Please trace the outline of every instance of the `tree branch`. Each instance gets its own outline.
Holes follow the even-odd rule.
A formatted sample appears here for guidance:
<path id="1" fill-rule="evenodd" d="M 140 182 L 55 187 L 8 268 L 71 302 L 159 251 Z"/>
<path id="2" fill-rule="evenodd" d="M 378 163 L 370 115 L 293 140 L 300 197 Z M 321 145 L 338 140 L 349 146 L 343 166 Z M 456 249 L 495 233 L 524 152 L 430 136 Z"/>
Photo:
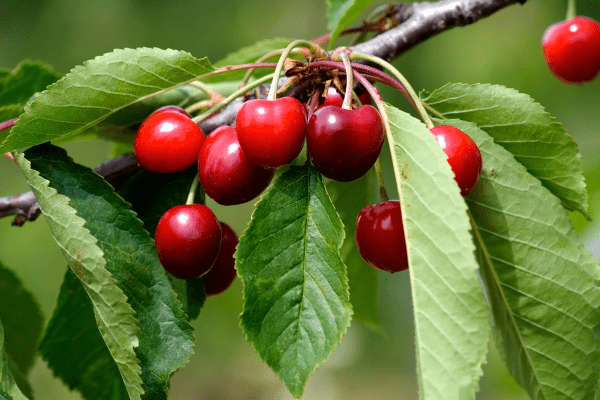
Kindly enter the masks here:
<path id="1" fill-rule="evenodd" d="M 376 56 L 389 61 L 398 57 L 405 52 L 428 39 L 446 30 L 459 26 L 469 25 L 502 9 L 516 3 L 524 4 L 526 0 L 442 0 L 435 2 L 426 2 L 397 5 L 394 15 L 396 26 L 388 31 L 384 32 L 361 44 L 351 47 L 352 50 Z M 40 211 L 36 200 L 31 191 L 26 193 L 0 198 L 0 218 L 11 215 L 16 215 L 12 225 L 21 226 L 26 221 L 32 221 L 36 219 Z M 127 155 L 102 164 L 94 170 L 101 175 L 117 190 L 138 170 L 137 161 L 134 155 Z M 218 114 L 199 125 L 208 134 L 219 126 L 232 124 L 238 112 L 244 102 L 244 98 L 238 98 L 226 107 Z M 287 79 L 280 79 L 280 86 L 286 83 Z M 269 89 L 265 87 L 260 89 L 261 93 Z M 6 122 L 13 123 L 17 119 Z"/>

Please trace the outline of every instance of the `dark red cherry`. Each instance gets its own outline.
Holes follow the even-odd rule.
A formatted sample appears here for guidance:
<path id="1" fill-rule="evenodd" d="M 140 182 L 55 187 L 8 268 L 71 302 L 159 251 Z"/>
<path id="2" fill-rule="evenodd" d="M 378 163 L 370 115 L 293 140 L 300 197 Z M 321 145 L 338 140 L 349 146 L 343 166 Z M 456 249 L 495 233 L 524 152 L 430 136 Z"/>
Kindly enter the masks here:
<path id="1" fill-rule="evenodd" d="M 182 108 L 178 106 L 174 105 L 167 105 L 162 107 L 161 107 L 153 112 L 152 114 L 158 113 L 166 110 L 179 112 L 180 113 L 185 116 L 191 119 L 192 115 L 190 114 Z"/>
<path id="2" fill-rule="evenodd" d="M 167 109 L 153 113 L 139 126 L 134 142 L 134 151 L 139 164 L 142 168 L 155 173 L 171 173 L 183 171 L 195 163 L 205 138 L 203 131 L 188 117 L 180 112 L 172 109 Z"/>
<path id="3" fill-rule="evenodd" d="M 303 105 L 293 97 L 284 97 L 274 100 L 257 99 L 246 101 L 238 113 L 236 125 L 239 142 L 247 158 L 254 164 L 267 168 L 277 168 L 288 164 L 298 156 L 302 149 L 306 133 L 306 112 Z"/>
<path id="4" fill-rule="evenodd" d="M 358 214 L 355 233 L 356 245 L 363 259 L 370 265 L 378 269 L 392 273 L 408 269 L 408 259 L 400 205 L 399 200 L 389 200 L 378 204 L 367 206 Z"/>
<path id="5" fill-rule="evenodd" d="M 206 294 L 208 296 L 216 295 L 221 293 L 230 287 L 236 276 L 236 271 L 234 267 L 235 263 L 234 255 L 238 241 L 238 237 L 228 224 L 221 222 L 222 236 L 221 248 L 218 256 L 213 266 L 203 277 Z"/>
<path id="6" fill-rule="evenodd" d="M 355 180 L 363 176 L 375 162 L 382 148 L 384 141 L 384 132 L 380 117 L 376 109 L 368 104 L 352 111 L 333 106 L 327 106 L 315 111 L 309 122 L 307 132 L 307 149 L 316 168 L 325 176 L 333 180 L 346 182 Z"/>
<path id="7" fill-rule="evenodd" d="M 467 134 L 460 130 L 451 126 L 441 125 L 431 129 L 431 132 L 435 135 L 436 139 L 441 146 L 444 152 L 448 157 L 448 162 L 455 175 L 455 179 L 461 191 L 461 195 L 466 196 L 476 185 L 482 172 L 482 159 L 480 151 L 478 147 L 475 143 Z"/>
<path id="8" fill-rule="evenodd" d="M 362 105 L 372 105 L 372 99 L 368 91 L 366 91 L 359 95 L 358 97 Z"/>
<path id="9" fill-rule="evenodd" d="M 343 103 L 343 98 L 334 87 L 329 87 L 327 95 L 323 103 L 319 108 L 321 107 L 328 106 L 334 106 L 341 107 Z"/>
<path id="10" fill-rule="evenodd" d="M 600 70 L 600 23 L 590 18 L 580 16 L 573 19 L 551 25 L 544 34 L 542 42 L 543 51 L 550 70 L 559 80 L 570 83 L 583 83 L 593 80 Z"/>
<path id="11" fill-rule="evenodd" d="M 167 271 L 176 277 L 182 279 L 194 279 L 200 277 L 210 270 L 218 255 L 221 244 L 221 228 L 218 220 L 215 215 L 207 206 L 200 204 L 174 206 L 163 214 L 158 224 L 155 235 L 155 244 L 160 262 Z"/>
<path id="12" fill-rule="evenodd" d="M 269 184 L 274 174 L 274 170 L 260 167 L 252 163 L 248 160 L 240 146 L 236 130 L 229 126 L 221 126 L 211 133 L 205 141 L 199 155 L 198 166 L 200 181 L 207 195 L 220 204 L 225 205 L 241 204 L 251 200 L 258 196 Z"/>

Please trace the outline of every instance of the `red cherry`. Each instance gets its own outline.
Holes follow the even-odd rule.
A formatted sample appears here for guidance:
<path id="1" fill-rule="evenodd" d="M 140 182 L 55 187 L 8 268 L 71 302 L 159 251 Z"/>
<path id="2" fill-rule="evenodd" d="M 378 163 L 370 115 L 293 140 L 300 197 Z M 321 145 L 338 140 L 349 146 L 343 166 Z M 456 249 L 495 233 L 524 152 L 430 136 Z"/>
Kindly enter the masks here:
<path id="1" fill-rule="evenodd" d="M 362 105 L 372 105 L 372 99 L 368 91 L 366 91 L 359 95 L 358 97 Z"/>
<path id="2" fill-rule="evenodd" d="M 327 95 L 323 103 L 319 108 L 326 106 L 334 106 L 341 107 L 343 103 L 343 98 L 334 87 L 329 87 Z"/>
<path id="3" fill-rule="evenodd" d="M 238 237 L 228 224 L 221 222 L 222 236 L 221 248 L 218 256 L 213 266 L 203 277 L 206 295 L 210 296 L 219 294 L 226 290 L 232 283 L 236 277 L 235 260 L 233 257 L 238 243 Z"/>
<path id="4" fill-rule="evenodd" d="M 447 156 L 451 168 L 455 175 L 455 179 L 460 188 L 462 197 L 468 194 L 476 185 L 481 174 L 482 166 L 482 160 L 480 151 L 476 144 L 467 134 L 460 130 L 451 126 L 442 125 L 432 128 L 431 131 Z"/>
<path id="5" fill-rule="evenodd" d="M 178 112 L 187 117 L 191 119 L 192 115 L 190 114 L 182 108 L 178 106 L 174 105 L 169 105 L 161 107 L 159 109 L 155 110 L 152 114 L 158 113 L 167 110 L 174 111 Z"/>
<path id="6" fill-rule="evenodd" d="M 139 164 L 142 168 L 155 173 L 171 173 L 183 171 L 195 163 L 205 138 L 203 131 L 188 117 L 178 111 L 171 109 L 166 109 L 159 112 L 152 113 L 140 126 L 137 132 L 134 143 L 134 151 Z"/>
<path id="7" fill-rule="evenodd" d="M 226 205 L 240 204 L 251 200 L 259 195 L 269 184 L 274 174 L 274 170 L 262 168 L 248 161 L 239 144 L 238 137 L 235 129 L 229 126 L 221 126 L 211 133 L 205 141 L 199 155 L 198 166 L 200 181 L 206 193 L 219 204 Z"/>
<path id="8" fill-rule="evenodd" d="M 346 182 L 356 180 L 365 174 L 375 162 L 382 148 L 384 141 L 384 132 L 380 117 L 376 109 L 368 104 L 352 111 L 333 106 L 326 106 L 316 111 L 309 122 L 307 132 L 307 149 L 316 168 L 325 176 L 333 180 Z"/>
<path id="9" fill-rule="evenodd" d="M 579 16 L 573 19 L 551 25 L 546 31 L 543 37 L 542 44 L 544 55 L 551 71 L 557 78 L 565 82 L 576 83 L 583 83 L 593 80 L 600 70 L 600 24 L 593 19 Z"/>
<path id="10" fill-rule="evenodd" d="M 285 97 L 274 100 L 258 99 L 246 101 L 238 113 L 236 127 L 240 144 L 247 158 L 254 164 L 267 168 L 276 168 L 286 165 L 295 159 L 302 150 L 306 132 L 306 116 L 304 107 L 299 101 L 291 97 Z"/>
<path id="11" fill-rule="evenodd" d="M 400 205 L 399 200 L 389 200 L 378 204 L 366 207 L 358 214 L 355 233 L 355 241 L 360 254 L 368 264 L 378 269 L 392 273 L 408 269 L 408 259 Z"/>
<path id="12" fill-rule="evenodd" d="M 180 279 L 195 279 L 205 274 L 212 266 L 218 256 L 221 243 L 221 230 L 219 222 L 215 215 L 207 206 L 200 204 L 193 204 L 189 205 L 182 205 L 171 208 L 164 213 L 159 222 L 155 234 L 155 244 L 160 262 L 168 272 Z"/>

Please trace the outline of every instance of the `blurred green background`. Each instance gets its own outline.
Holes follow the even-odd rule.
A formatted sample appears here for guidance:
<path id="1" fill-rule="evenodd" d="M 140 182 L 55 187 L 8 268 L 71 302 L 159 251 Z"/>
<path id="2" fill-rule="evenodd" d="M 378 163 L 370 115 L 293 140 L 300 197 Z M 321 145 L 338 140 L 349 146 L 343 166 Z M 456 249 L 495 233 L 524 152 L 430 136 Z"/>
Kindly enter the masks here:
<path id="1" fill-rule="evenodd" d="M 22 1 L 0 1 L 0 68 L 13 68 L 23 59 L 42 60 L 63 74 L 86 60 L 118 48 L 154 47 L 180 49 L 216 62 L 230 52 L 259 40 L 273 37 L 314 38 L 326 32 L 325 2 L 321 0 L 303 0 L 281 2 L 228 0 L 187 2 L 181 1 L 148 2 L 137 0 Z M 600 80 L 581 86 L 568 86 L 557 81 L 548 70 L 541 53 L 541 38 L 547 26 L 565 18 L 566 0 L 528 0 L 523 6 L 515 5 L 473 25 L 445 32 L 403 55 L 395 64 L 416 89 L 432 90 L 448 82 L 501 84 L 528 94 L 540 103 L 563 124 L 580 146 L 591 200 L 591 215 L 595 216 L 600 199 Z M 307 384 L 304 399 L 417 399 L 412 316 L 408 275 L 379 273 L 379 309 L 382 332 L 375 332 L 355 321 L 329 361 L 318 369 Z M 193 324 L 196 336 L 195 355 L 187 366 L 173 377 L 169 399 L 291 399 L 283 385 L 244 340 L 238 322 L 241 306 L 241 285 L 238 280 L 225 295 L 208 299 L 200 316 Z M 37 221 L 18 228 L 9 226 L 13 218 L 0 219 L 0 260 L 19 275 L 28 289 L 34 293 L 46 318 L 50 318 L 66 264 L 41 216 Z M 496 352 L 491 348 L 478 397 L 486 400 L 527 398 L 498 360 Z M 78 392 L 71 392 L 56 378 L 39 358 L 30 378 L 38 399 L 80 399 Z M 109 158 L 111 146 L 108 142 L 90 141 L 65 145 L 77 162 L 94 167 Z M 0 158 L 0 197 L 29 190 L 18 168 L 6 158 Z M 211 204 L 217 215 L 241 234 L 252 212 L 252 203 L 228 208 Z M 584 241 L 598 257 L 599 225 L 574 215 L 573 220 Z M 596 0 L 578 0 L 578 13 L 600 20 L 600 2 Z M 409 103 L 393 91 L 382 89 L 383 98 L 407 111 Z M 368 11 L 385 2 L 375 0 Z"/>

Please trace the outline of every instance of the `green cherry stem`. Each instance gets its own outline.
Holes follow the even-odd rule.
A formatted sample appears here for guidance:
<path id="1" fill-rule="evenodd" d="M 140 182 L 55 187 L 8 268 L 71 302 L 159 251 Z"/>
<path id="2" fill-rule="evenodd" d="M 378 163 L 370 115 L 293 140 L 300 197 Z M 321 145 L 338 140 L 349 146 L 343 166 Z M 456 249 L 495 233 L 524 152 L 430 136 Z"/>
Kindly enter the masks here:
<path id="1" fill-rule="evenodd" d="M 204 91 L 207 96 L 211 99 L 215 98 L 216 97 L 223 97 L 222 95 L 218 93 L 209 86 L 206 84 L 200 81 L 194 81 L 190 83 L 190 84 L 199 88 L 203 91 Z"/>
<path id="2" fill-rule="evenodd" d="M 190 188 L 187 199 L 185 204 L 188 205 L 194 204 L 194 200 L 196 191 L 199 183 L 199 174 L 195 174 L 195 175 Z"/>
<path id="3" fill-rule="evenodd" d="M 346 71 L 346 86 L 344 98 L 342 105 L 342 108 L 346 110 L 351 110 L 351 106 L 353 82 L 353 73 L 348 56 L 345 52 L 340 54 Z"/>
<path id="4" fill-rule="evenodd" d="M 255 88 L 267 82 L 273 78 L 274 74 L 270 74 L 247 85 L 240 89 L 235 92 L 218 104 L 207 111 L 197 116 L 192 119 L 197 125 L 219 111 L 238 97 Z"/>
<path id="5" fill-rule="evenodd" d="M 372 62 L 381 66 L 391 72 L 406 89 L 412 98 L 421 117 L 428 129 L 432 129 L 434 126 L 431 120 L 418 96 L 412 87 L 406 79 L 397 69 L 387 62 L 377 57 L 366 54 L 354 52 L 350 56 L 351 60 L 360 59 Z"/>
<path id="6" fill-rule="evenodd" d="M 375 171 L 377 178 L 380 194 L 380 202 L 388 201 L 389 199 L 383 178 L 382 168 L 380 163 L 379 158 L 378 158 L 375 163 Z"/>
<path id="7" fill-rule="evenodd" d="M 268 59 L 277 55 L 281 55 L 286 49 L 280 49 L 278 50 L 272 51 L 262 56 L 256 60 L 256 63 L 260 63 Z M 246 85 L 251 76 L 257 68 L 252 68 L 248 69 L 241 82 L 238 88 L 241 88 Z M 299 49 L 293 49 L 289 54 L 301 54 L 303 50 Z"/>
<path id="8" fill-rule="evenodd" d="M 272 83 L 268 95 L 267 100 L 275 100 L 276 98 L 279 78 L 285 61 L 294 48 L 301 46 L 305 47 L 319 55 L 326 55 L 323 49 L 322 49 L 317 45 L 309 41 L 303 40 L 296 40 L 289 44 L 284 50 L 277 64 L 274 74 Z"/>
<path id="9" fill-rule="evenodd" d="M 568 3 L 567 9 L 566 20 L 570 20 L 575 18 L 577 16 L 576 9 L 576 0 L 569 0 Z"/>

